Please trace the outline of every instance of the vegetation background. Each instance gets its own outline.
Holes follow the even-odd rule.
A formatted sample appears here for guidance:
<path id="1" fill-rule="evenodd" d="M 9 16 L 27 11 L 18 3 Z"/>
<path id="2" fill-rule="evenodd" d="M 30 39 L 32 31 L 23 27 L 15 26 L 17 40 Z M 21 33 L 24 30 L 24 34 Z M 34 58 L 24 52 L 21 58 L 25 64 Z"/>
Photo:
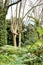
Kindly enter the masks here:
<path id="1" fill-rule="evenodd" d="M 5 0 L 0 0 L 0 65 L 43 65 L 43 0 L 7 0 L 3 1 Z M 10 13 L 10 18 L 11 17 L 10 19 L 7 19 L 8 12 Z M 10 12 L 9 11 L 10 8 Z M 9 15 L 8 17 L 9 18 Z"/>

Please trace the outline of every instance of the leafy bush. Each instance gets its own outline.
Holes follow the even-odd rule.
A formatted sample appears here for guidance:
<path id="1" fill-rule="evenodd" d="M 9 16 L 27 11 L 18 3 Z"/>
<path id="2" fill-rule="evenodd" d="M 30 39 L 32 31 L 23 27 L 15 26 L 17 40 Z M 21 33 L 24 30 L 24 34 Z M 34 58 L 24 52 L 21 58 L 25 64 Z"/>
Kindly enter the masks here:
<path id="1" fill-rule="evenodd" d="M 26 28 L 27 31 L 23 32 L 22 35 L 22 45 L 31 45 L 35 43 L 38 39 L 38 37 L 37 33 L 35 29 L 35 26 L 32 26 L 30 23 Z M 24 26 L 24 28 L 25 28 L 25 27 Z"/>
<path id="2" fill-rule="evenodd" d="M 0 65 L 43 65 L 43 52 L 40 52 L 41 50 L 43 50 L 43 43 L 40 42 L 40 43 L 38 42 L 32 45 L 28 45 L 29 46 L 21 47 L 21 48 L 17 47 L 16 48 L 12 46 L 9 46 L 10 45 L 2 46 L 2 47 L 0 47 Z M 38 54 L 36 54 L 37 52 Z M 40 52 L 40 53 L 39 53 Z"/>

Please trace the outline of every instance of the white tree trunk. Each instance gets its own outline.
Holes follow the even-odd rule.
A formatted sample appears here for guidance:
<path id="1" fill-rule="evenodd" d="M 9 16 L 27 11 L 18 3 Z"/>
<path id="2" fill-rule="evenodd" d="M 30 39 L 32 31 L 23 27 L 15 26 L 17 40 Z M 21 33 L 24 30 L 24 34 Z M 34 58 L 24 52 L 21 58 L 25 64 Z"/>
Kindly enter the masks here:
<path id="1" fill-rule="evenodd" d="M 19 47 L 21 47 L 21 33 L 19 33 Z"/>
<path id="2" fill-rule="evenodd" d="M 21 0 L 19 7 L 20 5 L 19 10 L 19 14 L 18 18 L 19 16 L 18 26 L 19 38 L 19 45 L 18 45 L 20 48 L 21 44 L 21 33 L 20 28 L 21 30 L 20 24 L 21 26 L 20 21 L 21 23 L 20 16 L 21 9 L 22 3 L 22 2 Z"/>

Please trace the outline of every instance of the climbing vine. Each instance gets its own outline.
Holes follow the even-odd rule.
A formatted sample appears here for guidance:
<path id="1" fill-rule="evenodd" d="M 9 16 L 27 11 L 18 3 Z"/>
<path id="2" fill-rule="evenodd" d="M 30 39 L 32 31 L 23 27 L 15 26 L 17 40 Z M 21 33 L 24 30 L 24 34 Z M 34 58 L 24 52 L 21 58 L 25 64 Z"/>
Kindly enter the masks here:
<path id="1" fill-rule="evenodd" d="M 0 6 L 0 45 L 8 44 L 7 43 L 7 38 L 6 33 L 7 35 L 6 26 L 6 20 L 5 22 L 6 15 L 6 11 L 8 11 L 4 8 Z"/>

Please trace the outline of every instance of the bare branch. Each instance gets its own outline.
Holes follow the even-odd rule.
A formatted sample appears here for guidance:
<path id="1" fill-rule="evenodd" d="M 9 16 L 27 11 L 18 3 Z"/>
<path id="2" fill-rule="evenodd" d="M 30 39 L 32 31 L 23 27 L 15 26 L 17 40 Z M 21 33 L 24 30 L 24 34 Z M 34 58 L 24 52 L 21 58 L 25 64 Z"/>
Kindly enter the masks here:
<path id="1" fill-rule="evenodd" d="M 20 0 L 7 6 L 8 8 L 13 5 L 17 4 L 21 1 L 23 0 Z"/>
<path id="2" fill-rule="evenodd" d="M 23 18 L 24 20 L 25 17 L 33 8 L 43 5 L 43 3 L 39 4 L 35 6 L 34 6 L 29 10 L 28 11 Z"/>

